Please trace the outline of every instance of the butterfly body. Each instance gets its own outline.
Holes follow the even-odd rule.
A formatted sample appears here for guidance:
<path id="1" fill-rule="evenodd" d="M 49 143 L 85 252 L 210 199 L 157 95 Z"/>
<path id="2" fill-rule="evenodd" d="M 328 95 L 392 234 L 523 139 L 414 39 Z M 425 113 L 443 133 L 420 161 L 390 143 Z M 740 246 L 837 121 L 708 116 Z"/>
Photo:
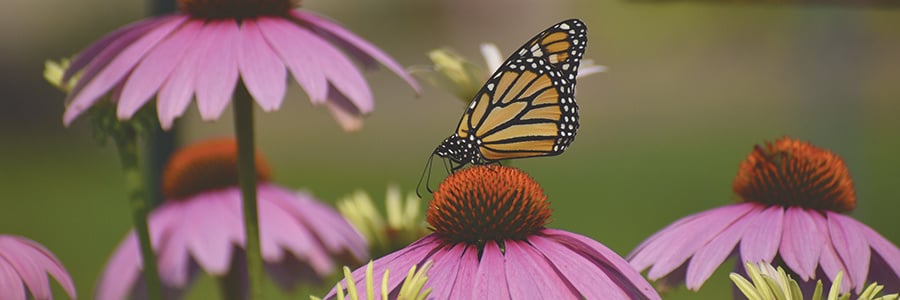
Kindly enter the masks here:
<path id="1" fill-rule="evenodd" d="M 586 28 L 580 20 L 572 19 L 557 24 L 538 34 L 509 57 L 488 80 L 472 100 L 460 120 L 455 133 L 446 139 L 434 150 L 433 154 L 451 161 L 453 171 L 467 164 L 487 164 L 506 159 L 559 155 L 564 152 L 573 141 L 579 126 L 578 106 L 575 101 L 574 94 L 577 70 L 586 46 Z"/>

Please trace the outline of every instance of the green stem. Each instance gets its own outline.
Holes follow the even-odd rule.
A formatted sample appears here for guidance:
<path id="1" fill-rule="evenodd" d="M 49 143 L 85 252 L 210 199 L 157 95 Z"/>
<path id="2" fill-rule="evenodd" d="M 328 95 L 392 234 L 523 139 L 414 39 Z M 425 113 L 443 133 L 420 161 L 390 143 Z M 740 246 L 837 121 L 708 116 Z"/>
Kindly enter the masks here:
<path id="1" fill-rule="evenodd" d="M 133 128 L 123 128 L 121 135 L 115 135 L 116 143 L 121 162 L 125 180 L 125 185 L 133 215 L 134 226 L 138 237 L 143 265 L 144 278 L 147 289 L 147 298 L 153 300 L 161 299 L 161 289 L 155 255 L 151 243 L 147 218 L 151 206 L 149 200 L 143 174 L 141 170 L 139 160 L 137 136 Z"/>
<path id="2" fill-rule="evenodd" d="M 254 137 L 252 98 L 244 85 L 239 84 L 234 97 L 234 120 L 238 151 L 238 161 L 239 183 L 242 194 L 246 244 L 246 254 L 248 273 L 248 279 L 251 299 L 264 299 L 262 288 L 263 265 L 260 248 L 257 197 L 257 180 L 256 175 Z"/>

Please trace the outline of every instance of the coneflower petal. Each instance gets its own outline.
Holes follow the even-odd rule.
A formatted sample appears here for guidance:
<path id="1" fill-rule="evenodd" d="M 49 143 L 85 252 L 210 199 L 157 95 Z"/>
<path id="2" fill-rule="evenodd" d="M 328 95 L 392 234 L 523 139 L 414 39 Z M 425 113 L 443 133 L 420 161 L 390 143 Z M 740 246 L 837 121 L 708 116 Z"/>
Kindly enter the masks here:
<path id="1" fill-rule="evenodd" d="M 478 271 L 478 265 L 479 261 L 478 256 L 478 249 L 472 246 L 467 246 L 459 260 L 459 268 L 456 279 L 451 289 L 451 293 L 449 299 L 472 299 L 472 291 L 475 284 L 473 279 Z"/>
<path id="2" fill-rule="evenodd" d="M 171 16 L 129 45 L 120 52 L 94 76 L 86 72 L 73 90 L 69 93 L 70 100 L 67 100 L 68 106 L 64 116 L 64 121 L 67 125 L 81 112 L 85 110 L 96 102 L 98 98 L 110 91 L 114 85 L 120 83 L 123 79 L 144 56 L 149 51 L 188 18 L 184 17 Z M 82 82 L 84 83 L 83 88 L 79 88 Z"/>
<path id="3" fill-rule="evenodd" d="M 209 48 L 215 51 L 209 51 L 202 57 L 194 74 L 197 100 L 199 111 L 203 119 L 209 121 L 219 118 L 231 100 L 238 79 L 237 52 L 240 30 L 235 20 L 224 20 L 220 21 L 211 21 L 206 25 L 211 28 L 210 35 L 214 37 Z"/>
<path id="4" fill-rule="evenodd" d="M 852 283 L 856 288 L 857 293 L 861 292 L 865 285 L 869 269 L 869 264 L 871 253 L 870 247 L 865 237 L 855 230 L 855 225 L 846 221 L 848 217 L 827 211 L 828 227 L 831 239 L 840 258 L 845 264 L 847 268 L 848 281 Z"/>
<path id="5" fill-rule="evenodd" d="M 26 299 L 25 287 L 19 277 L 19 275 L 13 266 L 4 259 L 0 259 L 0 290 L 4 291 L 5 295 L 4 296 L 10 299 Z"/>
<path id="6" fill-rule="evenodd" d="M 184 63 L 183 58 L 203 25 L 198 22 L 187 22 L 183 26 L 175 31 L 152 50 L 147 55 L 134 69 L 125 82 L 117 107 L 117 116 L 121 119 L 128 119 L 149 100 L 153 94 L 157 93 L 160 87 L 176 68 L 179 63 Z"/>
<path id="7" fill-rule="evenodd" d="M 187 247 L 196 261 L 209 273 L 215 276 L 223 276 L 229 272 L 232 252 L 235 246 L 227 229 L 221 226 L 223 213 L 226 209 L 228 202 L 238 202 L 239 198 L 228 201 L 209 201 L 214 199 L 203 199 L 186 202 L 186 209 L 192 210 L 188 214 L 193 217 L 185 221 L 185 227 L 179 230 L 186 230 L 187 240 Z"/>
<path id="8" fill-rule="evenodd" d="M 755 221 L 750 224 L 743 238 L 740 243 L 740 251 L 743 261 L 754 262 L 766 261 L 768 262 L 773 261 L 778 249 L 781 240 L 784 218 L 784 208 L 779 206 L 772 206 L 755 215 Z"/>
<path id="9" fill-rule="evenodd" d="M 658 296 L 651 285 L 637 272 L 633 268 L 627 261 L 621 259 L 618 254 L 599 242 L 578 234 L 571 233 L 561 230 L 548 228 L 541 231 L 543 234 L 566 245 L 586 258 L 593 261 L 594 264 L 603 269 L 612 276 L 617 276 L 620 278 L 612 278 L 617 285 L 633 297 L 640 295 L 647 299 L 652 299 Z"/>
<path id="10" fill-rule="evenodd" d="M 433 283 L 438 283 L 444 285 L 453 286 L 457 277 L 458 272 L 460 268 L 461 259 L 467 247 L 467 244 L 457 244 L 451 246 L 443 247 L 434 254 L 430 259 L 435 262 L 443 262 L 436 265 L 429 271 L 429 282 L 426 286 L 426 288 Z M 436 299 L 449 299 L 452 289 L 433 289 L 431 295 Z"/>
<path id="11" fill-rule="evenodd" d="M 715 213 L 710 214 L 706 214 L 701 218 L 694 219 L 694 221 L 680 226 L 677 234 L 673 232 L 665 241 L 659 241 L 667 246 L 660 250 L 657 257 L 658 261 L 648 272 L 648 278 L 657 278 L 661 277 L 682 265 L 696 251 L 711 240 L 725 229 L 727 225 L 747 213 L 751 209 L 743 206 L 727 206 Z"/>
<path id="12" fill-rule="evenodd" d="M 845 277 L 841 282 L 840 288 L 842 292 L 849 292 L 851 285 L 851 281 L 847 272 L 848 269 L 843 261 L 839 257 L 837 252 L 834 247 L 834 244 L 828 232 L 828 222 L 825 216 L 818 214 L 812 215 L 817 227 L 821 229 L 824 233 L 825 243 L 820 254 L 819 265 L 824 273 L 830 278 L 835 278 L 839 272 L 843 272 Z"/>
<path id="13" fill-rule="evenodd" d="M 202 21 L 196 20 L 189 21 L 203 26 L 197 29 L 199 32 L 192 44 L 186 51 L 183 63 L 178 65 L 160 89 L 157 96 L 157 107 L 159 118 L 162 128 L 167 129 L 171 128 L 175 118 L 181 116 L 185 111 L 194 95 L 196 78 L 195 71 L 198 66 L 201 59 L 209 49 L 214 37 L 211 33 L 213 28 Z"/>
<path id="14" fill-rule="evenodd" d="M 266 41 L 256 21 L 251 19 L 242 22 L 240 31 L 241 35 L 237 57 L 242 80 L 250 93 L 264 111 L 273 111 L 279 108 L 285 95 L 287 80 L 287 70 L 282 61 Z"/>
<path id="15" fill-rule="evenodd" d="M 815 278 L 816 269 L 822 248 L 825 243 L 824 236 L 828 232 L 821 232 L 816 226 L 815 222 L 810 215 L 819 213 L 815 211 L 809 211 L 800 207 L 791 207 L 786 209 L 784 231 L 779 252 L 780 256 L 791 270 L 796 273 L 799 278 L 805 281 Z"/>
<path id="16" fill-rule="evenodd" d="M 508 264 L 506 272 L 510 290 L 511 299 L 525 299 L 529 298 L 540 299 L 579 299 L 577 290 L 571 290 L 563 279 L 556 274 L 556 270 L 544 259 L 543 255 L 526 242 L 514 241 L 506 241 L 505 246 Z M 533 274 L 548 274 L 548 276 L 533 276 Z"/>
<path id="17" fill-rule="evenodd" d="M 313 54 L 317 52 L 306 41 L 318 38 L 306 29 L 294 25 L 281 19 L 269 18 L 258 18 L 258 24 L 262 30 L 264 36 L 274 51 L 279 54 L 296 81 L 307 93 L 312 103 L 316 104 L 323 103 L 326 99 L 327 81 L 322 68 Z"/>
<path id="18" fill-rule="evenodd" d="M 81 71 L 85 71 L 82 77 L 88 79 L 94 77 L 86 73 L 91 73 L 96 74 L 97 71 L 115 57 L 115 53 L 117 53 L 123 49 L 129 44 L 142 36 L 160 23 L 172 17 L 165 16 L 137 21 L 122 27 L 104 36 L 99 40 L 93 43 L 83 50 L 74 58 L 69 66 L 64 73 L 62 81 L 65 82 L 72 78 L 75 74 Z M 91 65 L 95 67 L 87 67 Z"/>
<path id="19" fill-rule="evenodd" d="M 614 281 L 604 272 L 599 269 L 591 262 L 582 256 L 568 248 L 545 237 L 537 235 L 530 235 L 527 240 L 550 262 L 561 276 L 577 290 L 584 297 L 588 299 L 629 299 L 630 297 L 623 293 L 622 289 L 612 284 Z"/>
<path id="20" fill-rule="evenodd" d="M 714 272 L 719 265 L 732 253 L 750 225 L 754 220 L 753 216 L 757 215 L 763 208 L 761 206 L 752 204 L 736 204 L 750 209 L 746 213 L 738 218 L 724 230 L 700 249 L 696 253 L 687 266 L 685 278 L 687 288 L 694 290 L 699 289 L 702 285 Z"/>
<path id="21" fill-rule="evenodd" d="M 417 93 L 420 93 L 421 89 L 417 82 L 400 65 L 381 50 L 375 46 L 344 28 L 333 22 L 311 12 L 299 10 L 292 10 L 291 13 L 295 18 L 309 22 L 310 24 L 327 32 L 346 42 L 359 50 L 360 53 L 364 53 L 373 58 L 406 81 Z"/>
<path id="22" fill-rule="evenodd" d="M 487 241 L 484 246 L 478 268 L 474 278 L 475 282 L 472 292 L 472 299 L 478 298 L 489 299 L 510 299 L 509 288 L 506 279 L 506 275 L 505 258 L 496 242 L 492 241 Z"/>

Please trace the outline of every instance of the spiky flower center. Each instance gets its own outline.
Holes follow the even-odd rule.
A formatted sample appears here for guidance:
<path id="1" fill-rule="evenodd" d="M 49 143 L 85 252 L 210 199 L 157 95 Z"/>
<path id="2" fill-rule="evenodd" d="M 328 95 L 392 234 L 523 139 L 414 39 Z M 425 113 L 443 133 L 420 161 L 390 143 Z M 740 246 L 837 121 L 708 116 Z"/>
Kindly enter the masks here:
<path id="1" fill-rule="evenodd" d="M 849 172 L 843 160 L 834 153 L 814 146 L 806 142 L 783 137 L 773 143 L 767 142 L 764 146 L 758 145 L 740 165 L 738 174 L 733 183 L 734 192 L 744 201 L 786 206 L 797 206 L 814 209 L 823 209 L 841 212 L 853 210 L 856 205 L 855 192 Z"/>
<path id="2" fill-rule="evenodd" d="M 181 149 L 172 155 L 164 171 L 162 181 L 164 197 L 171 200 L 181 200 L 201 192 L 229 187 L 238 186 L 237 147 L 236 141 L 232 138 L 223 138 L 199 142 Z M 256 160 L 257 176 L 258 181 L 268 181 L 271 174 L 269 167 L 263 157 L 257 152 Z"/>
<path id="3" fill-rule="evenodd" d="M 261 16 L 277 16 L 286 15 L 292 7 L 299 6 L 300 0 L 179 0 L 178 3 L 181 10 L 186 12 L 195 17 L 212 19 L 229 18 L 239 19 L 256 17 Z"/>
<path id="4" fill-rule="evenodd" d="M 426 213 L 426 219 L 436 233 L 449 241 L 482 244 L 486 241 L 520 240 L 544 227 L 551 214 L 549 203 L 540 186 L 525 173 L 514 167 L 493 166 L 475 166 L 455 173 L 448 177 L 437 189 Z"/>

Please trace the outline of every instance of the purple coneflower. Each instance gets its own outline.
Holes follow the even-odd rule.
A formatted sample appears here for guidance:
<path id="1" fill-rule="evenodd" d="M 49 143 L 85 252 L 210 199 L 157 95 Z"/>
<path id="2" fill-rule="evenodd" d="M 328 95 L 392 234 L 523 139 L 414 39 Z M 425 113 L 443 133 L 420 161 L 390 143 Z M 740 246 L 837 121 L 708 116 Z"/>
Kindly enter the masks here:
<path id="1" fill-rule="evenodd" d="M 391 270 L 387 285 L 390 295 L 396 295 L 406 275 L 403 271 L 414 265 L 420 266 L 429 261 L 433 261 L 425 288 L 432 288 L 430 298 L 439 299 L 660 299 L 648 282 L 621 257 L 603 245 L 587 237 L 562 230 L 544 228 L 551 213 L 547 199 L 540 186 L 524 172 L 510 167 L 494 166 L 477 166 L 454 173 L 439 186 L 425 216 L 434 232 L 402 249 L 374 261 L 374 274 L 382 274 L 386 268 Z M 365 268 L 359 268 L 352 274 L 357 286 L 363 285 Z M 375 278 L 374 286 L 382 286 L 382 278 Z M 334 289 L 327 298 L 333 298 L 336 293 Z"/>
<path id="2" fill-rule="evenodd" d="M 63 83 L 79 72 L 83 74 L 69 94 L 63 121 L 67 126 L 103 96 L 110 93 L 120 119 L 129 119 L 155 95 L 159 121 L 165 129 L 171 127 L 173 120 L 185 111 L 192 97 L 196 97 L 200 114 L 205 121 L 217 119 L 230 101 L 239 80 L 264 111 L 271 111 L 279 109 L 285 93 L 288 70 L 314 104 L 325 104 L 345 129 L 359 128 L 359 117 L 373 110 L 374 103 L 371 92 L 363 76 L 348 56 L 368 67 L 380 63 L 400 76 L 418 91 L 418 85 L 392 58 L 368 42 L 332 21 L 311 12 L 293 8 L 300 3 L 296 0 L 178 0 L 182 12 L 139 21 L 110 33 L 86 48 L 74 59 L 64 76 Z"/>
<path id="3" fill-rule="evenodd" d="M 31 240 L 21 237 L 9 235 L 0 235 L 0 299 L 13 300 L 23 300 L 32 298 L 39 300 L 52 299 L 52 290 L 47 275 L 48 273 L 59 282 L 66 294 L 72 299 L 76 299 L 76 291 L 73 281 L 60 261 L 48 250 L 41 245 Z"/>
<path id="4" fill-rule="evenodd" d="M 728 256 L 737 256 L 739 270 L 745 262 L 780 262 L 796 275 L 798 281 L 814 283 L 816 278 L 825 279 L 830 284 L 841 270 L 847 275 L 841 285 L 841 293 L 853 290 L 858 294 L 870 280 L 885 285 L 886 291 L 893 292 L 900 290 L 900 249 L 867 226 L 842 214 L 855 208 L 856 202 L 853 184 L 843 160 L 832 152 L 818 148 L 808 143 L 785 137 L 755 148 L 740 166 L 732 187 L 742 202 L 698 213 L 679 220 L 648 238 L 629 255 L 630 263 L 640 271 L 649 268 L 648 277 L 652 280 L 662 279 L 668 284 L 679 284 L 684 281 L 689 289 L 697 290 Z"/>
<path id="5" fill-rule="evenodd" d="M 173 155 L 164 174 L 163 185 L 167 201 L 150 213 L 149 221 L 152 244 L 157 255 L 160 277 L 170 297 L 182 290 L 199 274 L 197 269 L 226 280 L 243 280 L 243 265 L 245 239 L 241 209 L 241 193 L 237 186 L 236 145 L 234 139 L 219 139 L 199 143 L 181 150 Z M 270 171 L 262 157 L 257 155 L 258 193 L 262 255 L 272 279 L 285 289 L 291 289 L 300 279 L 320 284 L 323 277 L 333 273 L 340 264 L 357 264 L 367 257 L 367 245 L 359 233 L 332 208 L 316 201 L 313 197 L 277 186 L 269 182 Z M 141 287 L 141 260 L 135 235 L 132 231 L 119 246 L 108 262 L 97 287 L 97 299 L 123 299 Z M 241 282 L 225 282 L 226 288 L 237 288 L 239 293 L 246 293 Z"/>

